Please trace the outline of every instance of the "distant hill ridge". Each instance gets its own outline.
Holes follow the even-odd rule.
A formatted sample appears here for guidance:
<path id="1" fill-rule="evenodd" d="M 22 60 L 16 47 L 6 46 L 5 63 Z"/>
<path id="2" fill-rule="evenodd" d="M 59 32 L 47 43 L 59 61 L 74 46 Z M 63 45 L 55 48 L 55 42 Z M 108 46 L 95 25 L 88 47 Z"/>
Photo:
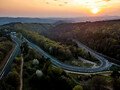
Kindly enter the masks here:
<path id="1" fill-rule="evenodd" d="M 108 20 L 120 19 L 120 16 L 101 16 L 99 17 L 83 17 L 69 18 L 36 18 L 22 17 L 0 17 L 0 25 L 6 24 L 14 22 L 30 23 L 49 23 L 53 24 L 59 21 L 66 22 L 73 22 L 71 23 L 76 22 L 80 22 L 93 21 L 91 22 L 95 21 L 99 21 Z"/>

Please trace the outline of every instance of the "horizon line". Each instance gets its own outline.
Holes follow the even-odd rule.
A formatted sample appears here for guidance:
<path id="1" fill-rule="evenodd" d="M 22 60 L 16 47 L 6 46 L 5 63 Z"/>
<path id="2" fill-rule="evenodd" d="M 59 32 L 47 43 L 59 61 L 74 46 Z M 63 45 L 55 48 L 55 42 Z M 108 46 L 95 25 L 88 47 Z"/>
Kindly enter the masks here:
<path id="1" fill-rule="evenodd" d="M 0 16 L 0 18 L 78 18 L 91 17 L 120 17 L 120 15 L 103 15 L 99 16 L 78 16 L 72 17 L 68 17 L 64 16 L 66 17 L 60 16 L 62 17 L 58 16 L 59 17 L 55 16 L 43 17 L 37 17 L 25 16 Z"/>

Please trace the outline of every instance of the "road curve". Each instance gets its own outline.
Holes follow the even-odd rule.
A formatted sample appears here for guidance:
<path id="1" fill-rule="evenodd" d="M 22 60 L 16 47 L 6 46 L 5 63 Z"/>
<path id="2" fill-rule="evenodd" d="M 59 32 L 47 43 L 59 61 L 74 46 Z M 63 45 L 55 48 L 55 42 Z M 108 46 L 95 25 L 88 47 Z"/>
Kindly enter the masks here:
<path id="1" fill-rule="evenodd" d="M 102 56 L 98 54 L 99 53 L 95 51 L 85 45 L 78 41 L 74 39 L 73 40 L 78 46 L 79 47 L 90 53 L 90 54 L 100 61 L 101 65 L 99 66 L 102 68 L 107 68 L 111 67 L 112 63 L 107 60 L 107 59 Z"/>
<path id="2" fill-rule="evenodd" d="M 29 41 L 25 38 L 24 39 L 28 44 L 28 45 L 34 49 L 39 53 L 43 55 L 45 58 L 49 58 L 50 60 L 54 65 L 64 69 L 65 70 L 67 70 L 73 72 L 79 72 L 77 73 L 81 72 L 85 73 L 98 72 L 105 70 L 109 68 L 109 65 L 107 65 L 107 61 L 103 60 L 100 59 L 104 59 L 102 57 L 98 56 L 97 55 L 98 60 L 99 58 L 102 64 L 98 67 L 94 68 L 84 68 L 70 65 L 64 63 L 60 61 L 54 57 L 53 57 L 41 49 L 40 47 Z"/>
<path id="3" fill-rule="evenodd" d="M 28 45 L 34 49 L 39 53 L 45 57 L 45 58 L 49 58 L 50 60 L 54 65 L 59 67 L 65 70 L 72 72 L 81 73 L 81 72 L 84 73 L 93 73 L 102 71 L 108 69 L 110 67 L 110 63 L 104 58 L 98 55 L 93 51 L 84 45 L 77 42 L 78 46 L 83 48 L 87 50 L 88 51 L 98 59 L 100 60 L 101 64 L 99 67 L 93 68 L 85 68 L 69 65 L 64 63 L 58 60 L 57 58 L 53 57 L 47 53 L 38 46 L 33 43 L 32 43 L 25 38 L 24 39 L 28 44 Z M 2 77 L 8 74 L 10 67 L 14 59 L 18 54 L 20 51 L 20 46 L 22 42 L 18 37 L 11 35 L 12 40 L 16 43 L 15 49 L 13 51 L 7 62 L 4 67 L 0 73 L 0 79 L 2 79 Z"/>

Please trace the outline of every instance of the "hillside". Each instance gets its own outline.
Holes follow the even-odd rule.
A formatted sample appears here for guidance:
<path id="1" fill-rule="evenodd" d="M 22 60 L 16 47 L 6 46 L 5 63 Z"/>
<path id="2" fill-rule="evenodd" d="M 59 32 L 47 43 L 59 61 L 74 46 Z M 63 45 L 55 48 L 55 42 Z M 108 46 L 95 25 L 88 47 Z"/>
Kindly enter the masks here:
<path id="1" fill-rule="evenodd" d="M 25 23 L 17 22 L 19 23 L 14 23 L 6 24 L 1 26 L 1 30 L 6 30 L 4 29 L 12 31 L 21 30 L 27 30 L 36 31 L 40 33 L 45 34 L 45 32 L 46 32 L 51 28 L 53 28 L 53 25 L 48 23 Z"/>
<path id="2" fill-rule="evenodd" d="M 45 24 L 39 23 L 41 24 L 35 23 L 29 23 L 31 24 L 25 23 L 13 23 L 5 25 L 2 26 L 2 29 L 15 30 L 29 30 L 36 31 L 49 38 L 63 43 L 68 43 L 71 38 L 74 38 L 85 44 L 95 50 L 111 57 L 115 58 L 119 60 L 120 58 L 120 20 L 110 20 L 108 21 L 103 21 L 89 22 L 71 23 L 61 23 L 54 26 L 50 24 Z"/>
<path id="3" fill-rule="evenodd" d="M 57 19 L 53 18 L 34 18 L 20 17 L 0 17 L 0 25 L 11 23 L 17 22 L 28 23 L 54 23 L 58 20 Z"/>
<path id="4" fill-rule="evenodd" d="M 79 22 L 94 21 L 98 21 L 107 20 L 111 20 L 120 19 L 120 16 L 96 16 L 94 17 L 79 17 L 71 18 L 67 17 L 67 18 L 58 17 L 54 18 L 50 17 L 46 18 L 36 18 L 22 17 L 0 17 L 0 25 L 4 25 L 5 24 L 18 22 L 27 23 L 49 23 L 53 24 L 59 21 L 72 22 L 76 23 L 74 22 Z"/>
<path id="5" fill-rule="evenodd" d="M 3 66 L 6 62 L 6 61 L 10 54 L 13 47 L 13 43 L 7 38 L 5 37 L 1 37 L 0 35 L 0 72 L 1 70 L 3 67 Z"/>
<path id="6" fill-rule="evenodd" d="M 97 51 L 105 54 L 111 57 L 113 57 L 119 60 L 120 58 L 120 20 L 112 20 L 110 21 L 106 21 L 90 22 L 78 23 L 70 24 L 72 23 L 68 24 L 62 24 L 58 25 L 51 30 L 49 34 L 51 34 L 47 37 L 49 37 L 58 41 L 65 42 L 67 42 L 69 39 L 74 38 L 78 40 Z M 52 34 L 52 36 L 50 35 Z"/>
<path id="7" fill-rule="evenodd" d="M 4 52 L 8 52 L 10 50 L 11 42 L 6 41 L 8 42 L 5 43 L 5 38 L 2 37 L 9 35 L 7 33 L 13 31 L 17 32 L 17 35 L 13 37 L 17 37 L 22 39 L 20 40 L 23 40 L 20 33 L 31 42 L 35 43 L 37 45 L 42 49 L 49 55 L 54 57 L 56 61 L 59 60 L 59 62 L 70 65 L 74 67 L 76 66 L 80 67 L 89 68 L 93 68 L 94 65 L 89 63 L 84 63 L 82 62 L 82 58 L 88 60 L 97 64 L 96 67 L 100 64 L 98 60 L 93 56 L 91 55 L 89 51 L 87 52 L 83 49 L 78 46 L 72 39 L 77 40 L 85 44 L 95 50 L 102 53 L 119 60 L 120 58 L 120 20 L 113 20 L 109 21 L 102 21 L 92 22 L 70 23 L 58 23 L 55 25 L 39 23 L 12 23 L 0 26 L 0 31 L 4 31 L 0 33 L 1 38 L 0 41 L 0 51 Z M 29 43 L 23 42 L 21 46 L 21 51 L 22 55 L 16 58 L 11 66 L 11 69 L 7 76 L 3 78 L 0 82 L 0 90 L 6 90 L 6 88 L 18 90 L 16 89 L 19 88 L 20 84 L 20 80 L 24 80 L 23 81 L 23 87 L 21 87 L 25 90 L 29 89 L 30 90 L 40 90 L 38 89 L 47 90 L 77 90 L 77 88 L 80 90 L 99 90 L 97 89 L 104 90 L 118 90 L 120 86 L 120 77 L 119 79 L 120 73 L 116 70 L 120 69 L 114 65 L 108 70 L 113 70 L 113 72 L 107 72 L 89 73 L 74 73 L 63 71 L 67 69 L 65 69 L 59 68 L 61 67 L 56 67 L 49 61 L 49 57 L 46 57 L 42 54 L 37 52 L 38 48 L 34 50 L 34 48 L 30 48 L 28 47 Z M 22 79 L 19 77 L 21 77 L 20 70 L 23 70 L 23 75 Z M 3 54 L 0 52 L 0 56 L 4 56 L 8 53 Z M 21 61 L 21 60 L 23 57 L 23 67 Z M 23 69 L 20 68 L 21 65 Z M 10 37 L 7 38 L 10 39 Z M 0 59 L 3 60 L 3 58 Z"/>

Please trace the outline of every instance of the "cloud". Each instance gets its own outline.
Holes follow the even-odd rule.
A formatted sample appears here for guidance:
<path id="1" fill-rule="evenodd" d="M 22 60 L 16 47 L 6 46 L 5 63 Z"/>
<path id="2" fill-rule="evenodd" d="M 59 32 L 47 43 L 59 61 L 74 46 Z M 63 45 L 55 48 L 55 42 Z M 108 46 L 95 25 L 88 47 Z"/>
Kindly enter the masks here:
<path id="1" fill-rule="evenodd" d="M 68 2 L 64 2 L 64 4 L 68 4 Z"/>
<path id="2" fill-rule="evenodd" d="M 112 1 L 110 0 L 102 0 L 106 2 Z"/>
<path id="3" fill-rule="evenodd" d="M 46 4 L 51 4 L 48 2 L 46 2 Z"/>
<path id="4" fill-rule="evenodd" d="M 59 4 L 59 6 L 64 6 L 61 4 Z"/>
<path id="5" fill-rule="evenodd" d="M 98 3 L 107 2 L 105 3 L 112 1 L 110 0 L 95 0 L 96 3 Z"/>

